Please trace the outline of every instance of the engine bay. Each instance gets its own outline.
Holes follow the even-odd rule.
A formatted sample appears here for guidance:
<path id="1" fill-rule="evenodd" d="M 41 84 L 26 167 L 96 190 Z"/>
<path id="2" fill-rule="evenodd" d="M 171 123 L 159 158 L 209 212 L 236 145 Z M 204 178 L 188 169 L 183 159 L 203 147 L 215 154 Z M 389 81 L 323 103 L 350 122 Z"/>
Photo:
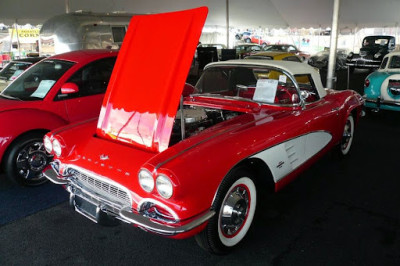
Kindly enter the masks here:
<path id="1" fill-rule="evenodd" d="M 175 118 L 169 146 L 171 146 L 177 143 L 186 138 L 190 137 L 199 133 L 206 129 L 224 121 L 229 120 L 237 116 L 243 114 L 240 112 L 227 110 L 208 108 L 196 106 L 188 106 L 184 105 L 183 109 L 179 109 Z M 183 121 L 181 120 L 183 115 Z"/>

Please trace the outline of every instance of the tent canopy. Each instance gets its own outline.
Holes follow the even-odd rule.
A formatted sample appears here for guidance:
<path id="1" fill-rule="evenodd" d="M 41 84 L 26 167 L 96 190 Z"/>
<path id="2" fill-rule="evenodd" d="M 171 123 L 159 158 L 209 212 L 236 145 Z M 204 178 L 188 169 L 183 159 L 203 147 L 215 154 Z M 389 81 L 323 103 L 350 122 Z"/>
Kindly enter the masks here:
<path id="1" fill-rule="evenodd" d="M 65 13 L 66 7 L 65 3 L 69 2 L 70 11 L 82 10 L 96 12 L 107 12 L 120 11 L 130 13 L 155 13 L 179 10 L 207 5 L 210 11 L 205 25 L 211 26 L 226 26 L 226 1 L 220 0 L 161 0 L 155 1 L 127 0 L 56 0 L 0 0 L 0 23 L 11 24 L 16 21 L 20 24 L 40 24 L 52 16 Z M 331 26 L 332 20 L 333 0 L 250 0 L 246 1 L 238 0 L 229 0 L 230 26 L 237 27 L 290 28 L 327 27 Z M 398 14 L 400 0 L 341 0 L 339 28 L 370 27 L 396 27 L 400 21 Z"/>

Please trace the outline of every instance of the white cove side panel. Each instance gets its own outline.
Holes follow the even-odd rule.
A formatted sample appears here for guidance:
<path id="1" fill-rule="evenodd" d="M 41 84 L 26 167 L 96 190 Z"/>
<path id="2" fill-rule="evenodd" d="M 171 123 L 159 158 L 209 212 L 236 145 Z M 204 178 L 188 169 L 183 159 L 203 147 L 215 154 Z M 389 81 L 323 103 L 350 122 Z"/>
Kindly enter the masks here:
<path id="1" fill-rule="evenodd" d="M 330 133 L 322 131 L 318 131 L 303 135 L 279 144 L 250 157 L 253 158 L 258 158 L 264 161 L 268 166 L 272 173 L 273 177 L 275 183 L 279 181 L 320 151 L 329 143 L 333 136 Z"/>

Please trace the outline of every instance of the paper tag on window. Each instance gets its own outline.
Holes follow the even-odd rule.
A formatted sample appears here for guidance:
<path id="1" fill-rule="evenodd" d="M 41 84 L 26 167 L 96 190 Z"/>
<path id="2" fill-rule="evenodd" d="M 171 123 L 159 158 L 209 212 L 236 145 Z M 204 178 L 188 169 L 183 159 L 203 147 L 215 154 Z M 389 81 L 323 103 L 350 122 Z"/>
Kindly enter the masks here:
<path id="1" fill-rule="evenodd" d="M 258 81 L 257 79 L 256 89 L 253 98 L 253 100 L 261 102 L 272 103 L 274 103 L 278 84 L 278 80 L 268 79 L 259 79 Z"/>
<path id="2" fill-rule="evenodd" d="M 285 75 L 280 75 L 279 78 L 279 82 L 286 83 L 287 79 L 287 76 Z"/>
<path id="3" fill-rule="evenodd" d="M 54 80 L 42 80 L 39 85 L 37 89 L 31 94 L 31 98 L 32 97 L 44 98 L 55 82 Z"/>

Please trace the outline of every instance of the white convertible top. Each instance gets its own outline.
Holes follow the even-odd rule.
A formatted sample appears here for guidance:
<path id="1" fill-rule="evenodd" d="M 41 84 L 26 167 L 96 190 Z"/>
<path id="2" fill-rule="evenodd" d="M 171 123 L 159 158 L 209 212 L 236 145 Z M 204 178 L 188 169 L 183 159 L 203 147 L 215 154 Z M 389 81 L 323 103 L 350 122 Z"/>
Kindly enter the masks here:
<path id="1" fill-rule="evenodd" d="M 211 63 L 206 66 L 205 69 L 215 66 L 230 66 L 228 65 L 236 66 L 241 65 L 258 66 L 273 67 L 284 70 L 292 75 L 310 74 L 318 91 L 320 97 L 323 97 L 327 94 L 322 84 L 320 75 L 318 71 L 314 68 L 305 63 L 294 62 L 290 61 L 274 60 L 247 59 L 246 60 L 238 59 L 236 60 L 231 60 Z"/>

